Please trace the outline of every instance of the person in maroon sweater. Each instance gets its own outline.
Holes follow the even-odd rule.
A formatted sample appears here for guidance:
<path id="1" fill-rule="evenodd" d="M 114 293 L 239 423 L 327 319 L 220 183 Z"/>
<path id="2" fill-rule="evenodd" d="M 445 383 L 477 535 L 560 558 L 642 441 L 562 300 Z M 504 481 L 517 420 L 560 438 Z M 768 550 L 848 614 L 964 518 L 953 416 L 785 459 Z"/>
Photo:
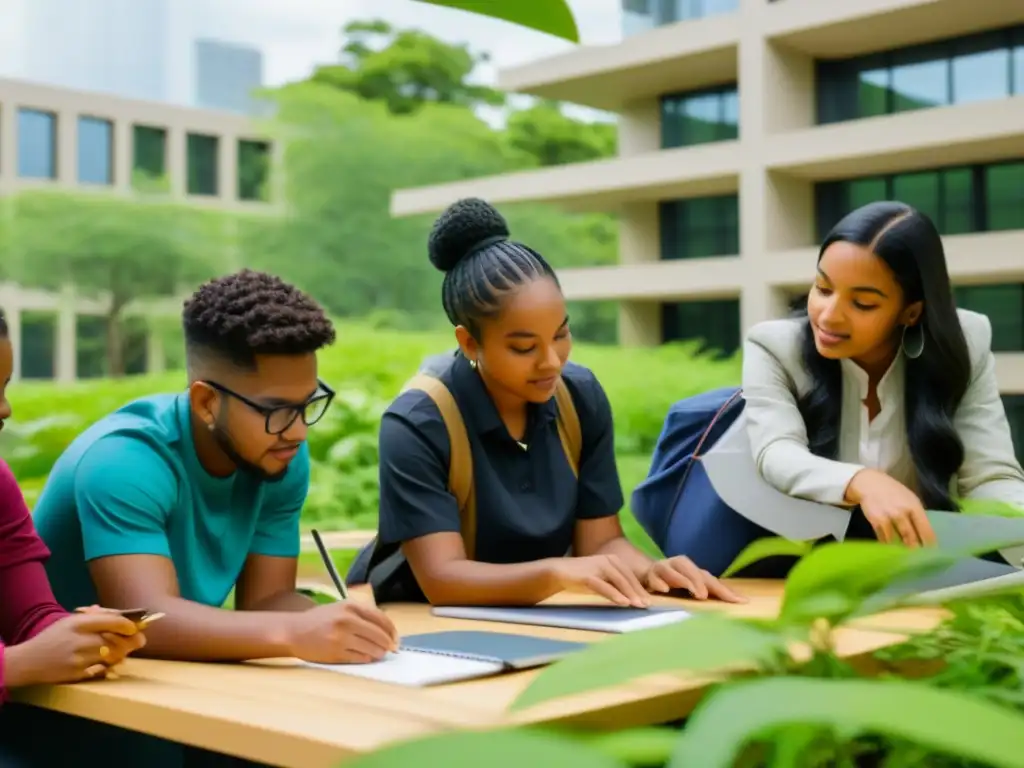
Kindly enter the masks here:
<path id="1" fill-rule="evenodd" d="M 132 622 L 115 612 L 92 608 L 84 612 L 68 613 L 57 604 L 44 569 L 44 562 L 49 555 L 48 549 L 37 534 L 22 493 L 9 466 L 0 460 L 0 766 L 13 765 L 16 753 L 26 763 L 31 763 L 31 744 L 17 743 L 24 734 L 4 712 L 9 689 L 30 685 L 68 683 L 101 677 L 133 651 L 143 647 L 146 638 Z M 6 321 L 0 311 L 0 430 L 12 409 L 5 395 L 13 370 L 13 352 Z"/>

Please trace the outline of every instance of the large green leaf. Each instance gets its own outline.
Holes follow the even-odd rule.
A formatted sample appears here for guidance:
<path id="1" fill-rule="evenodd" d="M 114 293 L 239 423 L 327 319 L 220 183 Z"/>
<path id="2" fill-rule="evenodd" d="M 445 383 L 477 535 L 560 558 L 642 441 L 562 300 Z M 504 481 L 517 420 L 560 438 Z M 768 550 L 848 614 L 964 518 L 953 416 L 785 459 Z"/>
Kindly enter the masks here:
<path id="1" fill-rule="evenodd" d="M 754 563 L 769 557 L 782 556 L 804 557 L 813 547 L 813 542 L 807 541 L 796 541 L 778 537 L 771 537 L 756 540 L 746 547 L 723 573 L 721 578 L 726 578 Z"/>
<path id="2" fill-rule="evenodd" d="M 1024 754 L 1024 716 L 966 693 L 945 691 L 906 681 L 820 680 L 805 678 L 775 678 L 736 684 L 721 690 L 701 704 L 691 717 L 668 768 L 731 768 L 746 743 L 792 723 L 815 724 L 848 738 L 870 733 L 905 739 L 934 750 L 999 768 L 1019 768 Z"/>
<path id="3" fill-rule="evenodd" d="M 823 545 L 813 550 L 796 564 L 787 577 L 780 617 L 784 623 L 808 624 L 822 617 L 836 624 L 855 613 L 866 600 L 900 577 L 920 576 L 937 571 L 955 561 L 957 555 L 934 548 L 914 549 L 868 541 L 853 541 Z"/>
<path id="4" fill-rule="evenodd" d="M 610 755 L 589 748 L 578 741 L 548 733 L 526 730 L 505 730 L 494 732 L 455 732 L 400 743 L 345 762 L 345 768 L 410 768 L 414 766 L 443 766 L 447 768 L 523 768 L 527 766 L 557 766 L 561 768 L 625 768 L 625 764 Z"/>
<path id="5" fill-rule="evenodd" d="M 936 573 L 971 555 L 1000 549 L 1018 543 L 999 540 L 988 542 L 972 541 L 968 550 L 929 547 L 913 549 L 897 544 L 885 544 L 875 541 L 851 541 L 823 545 L 814 549 L 796 564 L 787 578 L 780 616 L 781 622 L 793 624 L 808 624 L 822 617 L 834 625 L 856 614 L 885 610 L 908 600 L 910 596 L 907 591 L 891 590 L 908 584 L 914 579 Z"/>
<path id="6" fill-rule="evenodd" d="M 648 727 L 620 730 L 606 733 L 586 734 L 576 737 L 591 748 L 610 756 L 631 766 L 651 766 L 664 765 L 674 753 L 680 732 L 672 727 Z"/>
<path id="7" fill-rule="evenodd" d="M 507 21 L 525 27 L 533 29 L 574 42 L 579 42 L 579 34 L 575 20 L 566 0 L 418 0 L 418 1 L 467 11 Z"/>
<path id="8" fill-rule="evenodd" d="M 784 638 L 779 634 L 750 622 L 706 613 L 671 625 L 611 637 L 593 644 L 582 651 L 572 654 L 545 668 L 515 700 L 510 708 L 518 710 L 549 700 L 615 685 L 638 678 L 659 673 L 684 671 L 696 673 L 715 670 L 742 663 L 750 664 L 769 660 L 784 649 Z"/>

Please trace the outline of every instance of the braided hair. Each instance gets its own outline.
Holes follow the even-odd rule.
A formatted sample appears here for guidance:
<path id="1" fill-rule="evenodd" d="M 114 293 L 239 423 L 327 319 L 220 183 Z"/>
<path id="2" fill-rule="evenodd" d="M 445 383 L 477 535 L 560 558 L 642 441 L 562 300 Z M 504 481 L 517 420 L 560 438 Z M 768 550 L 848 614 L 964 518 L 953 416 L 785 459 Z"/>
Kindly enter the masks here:
<path id="1" fill-rule="evenodd" d="M 478 198 L 467 198 L 455 202 L 435 221 L 427 243 L 430 262 L 445 274 L 442 286 L 442 303 L 447 316 L 453 326 L 464 326 L 476 340 L 480 341 L 480 324 L 500 312 L 505 298 L 527 284 L 545 278 L 558 282 L 554 270 L 539 253 L 525 245 L 511 240 L 508 225 L 500 213 L 488 203 Z"/>

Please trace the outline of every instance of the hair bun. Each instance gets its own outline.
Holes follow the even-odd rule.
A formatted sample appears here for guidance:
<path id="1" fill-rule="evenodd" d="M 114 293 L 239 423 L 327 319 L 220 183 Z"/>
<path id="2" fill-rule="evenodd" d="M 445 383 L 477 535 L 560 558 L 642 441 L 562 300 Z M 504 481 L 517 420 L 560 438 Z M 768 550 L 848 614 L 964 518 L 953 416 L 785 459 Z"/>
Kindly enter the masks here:
<path id="1" fill-rule="evenodd" d="M 509 237 L 510 233 L 506 221 L 496 209 L 484 200 L 477 198 L 466 198 L 456 202 L 447 208 L 435 222 L 428 239 L 428 252 L 431 263 L 439 270 L 446 272 L 454 268 L 460 261 L 487 241 L 495 242 Z"/>

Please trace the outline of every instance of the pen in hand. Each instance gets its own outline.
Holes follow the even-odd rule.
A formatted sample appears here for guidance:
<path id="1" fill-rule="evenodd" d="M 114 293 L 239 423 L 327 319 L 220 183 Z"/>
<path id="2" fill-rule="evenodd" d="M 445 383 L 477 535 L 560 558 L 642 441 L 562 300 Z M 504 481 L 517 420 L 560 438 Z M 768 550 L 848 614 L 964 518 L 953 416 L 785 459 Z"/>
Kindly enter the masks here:
<path id="1" fill-rule="evenodd" d="M 311 532 L 312 537 L 318 549 L 324 564 L 342 600 L 348 600 L 348 594 L 347 589 L 318 531 L 314 528 Z"/>
<path id="2" fill-rule="evenodd" d="M 312 529 L 311 534 L 326 568 L 342 600 L 347 600 L 349 596 L 347 589 L 319 533 L 316 529 Z M 396 641 L 396 647 L 392 653 L 398 653 L 400 649 L 400 644 Z"/>

